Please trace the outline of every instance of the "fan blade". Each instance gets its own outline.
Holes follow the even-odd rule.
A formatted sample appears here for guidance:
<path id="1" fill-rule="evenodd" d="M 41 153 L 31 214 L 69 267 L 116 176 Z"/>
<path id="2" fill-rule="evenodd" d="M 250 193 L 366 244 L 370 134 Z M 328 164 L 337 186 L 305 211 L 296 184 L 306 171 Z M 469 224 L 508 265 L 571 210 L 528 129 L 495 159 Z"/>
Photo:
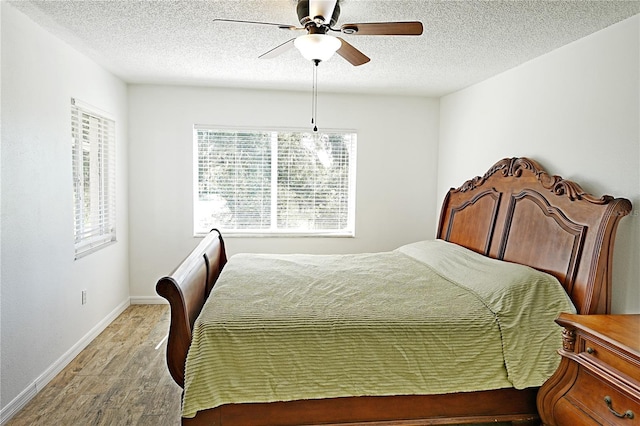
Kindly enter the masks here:
<path id="1" fill-rule="evenodd" d="M 341 47 L 335 52 L 353 65 L 358 66 L 366 63 L 370 61 L 370 58 L 365 55 L 353 46 L 340 37 L 336 37 L 341 41 Z"/>
<path id="2" fill-rule="evenodd" d="M 341 26 L 341 31 L 346 34 L 361 35 L 421 35 L 423 32 L 423 26 L 421 22 L 417 21 L 412 21 L 408 22 L 391 22 L 369 23 L 355 23 L 345 24 Z"/>
<path id="3" fill-rule="evenodd" d="M 280 29 L 289 30 L 305 30 L 305 28 L 299 27 L 294 26 L 286 24 L 282 24 L 266 22 L 258 21 L 235 20 L 229 19 L 214 19 L 213 22 L 224 22 L 235 23 L 252 24 L 265 25 L 276 26 Z"/>
<path id="4" fill-rule="evenodd" d="M 293 38 L 279 45 L 263 54 L 258 57 L 261 59 L 270 59 L 280 55 L 281 54 L 290 49 L 294 46 L 294 42 L 295 38 Z"/>

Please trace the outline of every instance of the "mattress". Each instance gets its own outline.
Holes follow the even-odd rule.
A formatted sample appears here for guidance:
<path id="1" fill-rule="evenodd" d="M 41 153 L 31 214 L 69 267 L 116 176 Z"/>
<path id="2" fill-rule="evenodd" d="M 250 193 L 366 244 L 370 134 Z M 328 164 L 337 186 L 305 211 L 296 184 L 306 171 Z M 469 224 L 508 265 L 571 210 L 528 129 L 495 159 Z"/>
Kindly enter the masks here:
<path id="1" fill-rule="evenodd" d="M 561 347 L 561 329 L 553 322 L 560 312 L 576 312 L 560 283 L 554 277 L 525 266 L 491 259 L 445 241 L 435 240 L 408 244 L 390 252 L 341 255 L 289 255 L 237 254 L 229 259 L 194 326 L 192 343 L 186 360 L 183 417 L 194 417 L 197 411 L 231 403 L 268 402 L 336 397 L 432 394 L 540 386 L 556 369 L 559 361 L 556 351 Z"/>

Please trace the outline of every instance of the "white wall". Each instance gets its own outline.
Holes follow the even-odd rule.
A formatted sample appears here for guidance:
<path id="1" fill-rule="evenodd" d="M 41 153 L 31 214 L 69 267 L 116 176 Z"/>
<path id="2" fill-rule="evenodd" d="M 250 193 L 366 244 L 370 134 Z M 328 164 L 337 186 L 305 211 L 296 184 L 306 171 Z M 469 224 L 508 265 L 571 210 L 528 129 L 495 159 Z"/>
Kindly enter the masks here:
<path id="1" fill-rule="evenodd" d="M 155 295 L 154 285 L 158 278 L 169 273 L 199 240 L 192 237 L 192 131 L 194 123 L 232 126 L 308 128 L 310 120 L 310 93 L 133 85 L 129 89 L 130 133 L 130 270 L 131 296 L 138 302 Z M 435 190 L 438 126 L 438 100 L 414 97 L 344 95 L 320 93 L 318 109 L 319 127 L 358 130 L 356 238 L 228 238 L 226 242 L 229 254 L 240 252 L 276 252 L 337 253 L 388 250 L 405 243 L 433 237 L 437 220 Z"/>
<path id="2" fill-rule="evenodd" d="M 630 199 L 635 206 L 632 214 L 621 221 L 618 229 L 614 259 L 612 309 L 614 313 L 640 313 L 640 80 L 639 53 L 640 15 L 626 20 L 481 83 L 441 99 L 438 174 L 438 199 L 450 188 L 475 175 L 481 175 L 500 158 L 524 155 L 535 159 L 549 172 L 580 183 L 586 191 L 596 195 L 608 194 Z"/>
<path id="3" fill-rule="evenodd" d="M 108 320 L 128 305 L 127 140 L 127 87 L 123 82 L 43 30 L 11 5 L 2 2 L 1 24 L 2 60 L 2 87 L 1 232 L 1 396 L 2 418 L 6 418 L 38 389 L 54 376 L 55 370 L 62 365 Z M 75 97 L 108 112 L 115 117 L 117 129 L 117 243 L 74 262 L 70 111 L 70 97 Z M 87 305 L 81 304 L 81 289 L 88 289 Z"/>

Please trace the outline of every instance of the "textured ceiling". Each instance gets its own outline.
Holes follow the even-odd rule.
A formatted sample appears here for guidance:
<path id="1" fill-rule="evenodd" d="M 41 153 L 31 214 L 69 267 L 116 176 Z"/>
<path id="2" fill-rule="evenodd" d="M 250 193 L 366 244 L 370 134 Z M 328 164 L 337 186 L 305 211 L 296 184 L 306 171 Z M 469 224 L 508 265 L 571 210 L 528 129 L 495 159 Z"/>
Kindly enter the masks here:
<path id="1" fill-rule="evenodd" d="M 319 91 L 413 94 L 438 96 L 455 91 L 499 73 L 583 37 L 640 12 L 640 1 L 472 1 L 342 0 L 338 26 L 344 23 L 419 20 L 424 24 L 424 34 L 418 37 L 400 36 L 342 36 L 371 58 L 371 62 L 356 68 L 337 55 L 321 64 L 318 71 Z M 253 20 L 298 25 L 294 0 L 116 1 L 21 1 L 9 2 L 40 25 L 130 83 L 153 83 L 309 90 L 312 82 L 312 66 L 294 48 L 273 59 L 258 59 L 259 55 L 301 33 L 266 26 L 212 22 L 215 18 Z"/>

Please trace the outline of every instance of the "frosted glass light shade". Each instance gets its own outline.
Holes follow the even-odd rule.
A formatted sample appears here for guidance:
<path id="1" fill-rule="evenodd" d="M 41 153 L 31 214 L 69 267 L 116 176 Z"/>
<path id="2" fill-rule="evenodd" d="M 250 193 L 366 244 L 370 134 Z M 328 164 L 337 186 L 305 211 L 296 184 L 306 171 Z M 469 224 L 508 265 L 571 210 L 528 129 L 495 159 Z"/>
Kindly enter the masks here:
<path id="1" fill-rule="evenodd" d="M 309 34 L 307 35 L 299 36 L 294 41 L 294 45 L 300 52 L 305 59 L 312 61 L 323 61 L 329 59 L 341 46 L 341 42 L 335 37 L 324 34 Z"/>

